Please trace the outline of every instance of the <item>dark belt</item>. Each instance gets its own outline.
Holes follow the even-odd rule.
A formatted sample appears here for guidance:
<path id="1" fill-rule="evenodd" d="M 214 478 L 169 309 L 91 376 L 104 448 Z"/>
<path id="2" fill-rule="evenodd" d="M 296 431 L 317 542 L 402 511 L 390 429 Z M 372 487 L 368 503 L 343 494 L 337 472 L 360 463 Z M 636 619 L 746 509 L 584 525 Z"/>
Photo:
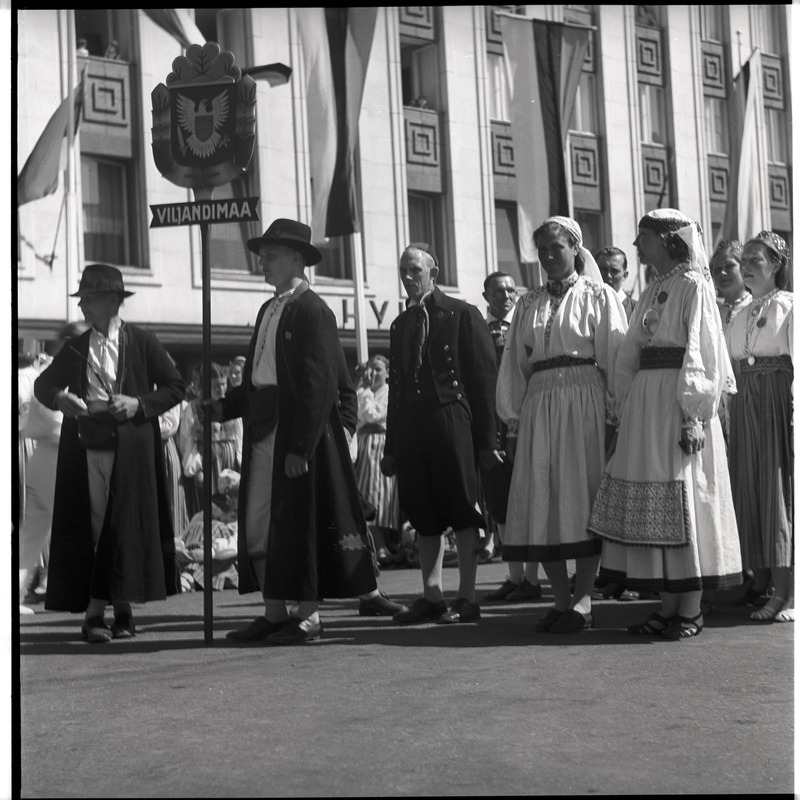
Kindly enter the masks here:
<path id="1" fill-rule="evenodd" d="M 641 350 L 639 370 L 664 369 L 682 369 L 685 353 L 685 348 L 677 347 L 646 347 Z"/>
<path id="2" fill-rule="evenodd" d="M 532 365 L 532 373 L 552 369 L 566 367 L 572 367 L 586 365 L 595 365 L 594 359 L 590 358 L 581 358 L 569 356 L 558 356 L 552 358 L 537 362 Z"/>
<path id="3" fill-rule="evenodd" d="M 791 356 L 787 355 L 779 356 L 764 356 L 754 357 L 754 361 L 752 365 L 745 359 L 739 360 L 739 367 L 742 372 L 788 371 L 793 373 L 793 365 Z"/>
<path id="4" fill-rule="evenodd" d="M 367 434 L 386 433 L 386 427 L 376 423 L 368 423 L 359 428 L 358 431 L 359 434 Z"/>

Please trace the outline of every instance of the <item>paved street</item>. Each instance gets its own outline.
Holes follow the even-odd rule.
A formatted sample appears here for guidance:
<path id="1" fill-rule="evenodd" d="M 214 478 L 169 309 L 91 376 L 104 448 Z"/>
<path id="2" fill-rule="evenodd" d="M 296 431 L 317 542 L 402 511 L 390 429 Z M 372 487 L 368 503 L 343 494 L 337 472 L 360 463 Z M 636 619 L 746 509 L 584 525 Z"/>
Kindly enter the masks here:
<path id="1" fill-rule="evenodd" d="M 793 624 L 758 625 L 725 594 L 699 638 L 678 642 L 633 638 L 623 629 L 656 608 L 656 602 L 597 602 L 594 630 L 568 635 L 534 634 L 533 625 L 552 599 L 548 593 L 536 604 L 483 604 L 483 619 L 477 624 L 401 628 L 384 618 L 359 618 L 355 600 L 325 602 L 322 613 L 325 630 L 322 641 L 302 647 L 234 646 L 223 635 L 261 612 L 257 595 L 215 592 L 214 643 L 204 645 L 202 593 L 192 593 L 134 608 L 139 634 L 132 640 L 90 646 L 80 640 L 78 615 L 41 611 L 20 621 L 21 734 L 19 740 L 22 797 L 230 797 L 546 795 L 704 793 L 737 794 L 791 793 L 794 787 Z M 385 570 L 380 587 L 395 599 L 412 600 L 421 590 L 418 570 Z M 479 590 L 485 593 L 503 581 L 505 564 L 480 565 Z M 458 571 L 445 570 L 448 600 L 454 597 Z"/>

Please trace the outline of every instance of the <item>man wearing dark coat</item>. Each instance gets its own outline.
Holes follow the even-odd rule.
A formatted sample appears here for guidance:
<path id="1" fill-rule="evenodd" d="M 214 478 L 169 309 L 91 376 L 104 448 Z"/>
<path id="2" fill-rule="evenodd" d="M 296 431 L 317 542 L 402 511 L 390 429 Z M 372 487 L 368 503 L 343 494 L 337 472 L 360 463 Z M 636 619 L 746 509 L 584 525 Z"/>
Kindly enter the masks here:
<path id="1" fill-rule="evenodd" d="M 311 231 L 307 225 L 288 219 L 275 220 L 261 238 L 248 240 L 248 249 L 257 254 L 267 283 L 274 286 L 277 294 L 258 311 L 241 384 L 220 400 L 206 402 L 212 419 L 220 421 L 241 416 L 244 422 L 243 460 L 239 499 L 239 593 L 261 590 L 266 612 L 242 629 L 228 632 L 228 638 L 238 641 L 264 640 L 269 644 L 302 644 L 319 638 L 323 630 L 318 611 L 323 597 L 356 597 L 374 592 L 376 585 L 367 538 L 367 530 L 339 411 L 338 393 L 340 346 L 334 314 L 306 282 L 304 269 L 321 261 L 321 253 L 310 243 Z"/>
<path id="2" fill-rule="evenodd" d="M 127 638 L 136 634 L 130 603 L 159 600 L 178 592 L 178 575 L 158 416 L 182 401 L 186 385 L 156 336 L 119 318 L 121 301 L 134 293 L 125 290 L 121 271 L 106 264 L 90 264 L 83 271 L 78 292 L 79 306 L 91 328 L 65 345 L 34 383 L 34 395 L 44 406 L 64 413 L 58 456 L 45 609 L 86 613 L 81 635 L 89 642 L 106 642 L 113 638 Z M 105 606 L 112 602 L 115 620 L 110 630 L 104 619 Z"/>
<path id="3" fill-rule="evenodd" d="M 475 595 L 478 530 L 485 522 L 476 506 L 478 487 L 478 462 L 486 469 L 498 468 L 503 460 L 498 453 L 494 398 L 497 373 L 495 350 L 486 324 L 476 306 L 448 296 L 434 285 L 439 266 L 427 243 L 415 243 L 405 249 L 400 260 L 400 276 L 409 298 L 406 309 L 392 324 L 390 331 L 390 370 L 386 444 L 381 468 L 386 475 L 397 475 L 400 506 L 417 533 L 424 594 L 406 611 L 393 616 L 398 624 L 415 624 L 432 620 L 444 623 L 472 622 L 481 618 Z M 443 531 L 452 527 L 458 552 L 459 586 L 455 601 L 449 611 L 442 594 Z"/>

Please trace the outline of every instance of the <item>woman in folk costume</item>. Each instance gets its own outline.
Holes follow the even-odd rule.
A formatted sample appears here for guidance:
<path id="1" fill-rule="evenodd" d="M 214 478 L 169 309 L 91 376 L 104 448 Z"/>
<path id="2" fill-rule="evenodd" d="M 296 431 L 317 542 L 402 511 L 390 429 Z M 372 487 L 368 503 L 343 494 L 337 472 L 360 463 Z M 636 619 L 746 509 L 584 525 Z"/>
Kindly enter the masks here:
<path id="1" fill-rule="evenodd" d="M 356 463 L 356 477 L 360 492 L 376 509 L 376 516 L 371 524 L 379 565 L 386 566 L 394 562 L 387 547 L 386 536 L 395 536 L 399 523 L 399 508 L 396 478 L 383 475 L 380 469 L 380 462 L 383 457 L 386 437 L 386 420 L 388 405 L 388 359 L 382 355 L 375 355 L 368 362 L 372 376 L 371 389 L 359 398 L 358 441 L 358 455 Z"/>
<path id="2" fill-rule="evenodd" d="M 767 591 L 771 577 L 774 594 L 763 607 L 752 612 L 750 619 L 767 622 L 794 622 L 793 559 L 793 483 L 792 412 L 793 296 L 787 291 L 789 251 L 784 239 L 770 231 L 763 231 L 746 243 L 742 257 L 742 276 L 753 297 L 751 305 L 734 320 L 727 332 L 727 338 L 737 380 L 738 392 L 730 404 L 730 425 L 731 481 L 744 565 L 756 574 L 752 593 Z"/>
<path id="3" fill-rule="evenodd" d="M 599 562 L 601 540 L 586 530 L 593 499 L 605 468 L 606 426 L 614 394 L 614 362 L 627 328 L 626 315 L 616 292 L 601 281 L 585 277 L 584 265 L 590 262 L 599 273 L 591 255 L 583 248 L 580 227 L 573 219 L 552 216 L 533 233 L 541 264 L 549 279 L 547 284 L 519 299 L 500 366 L 496 394 L 498 415 L 509 427 L 508 453 L 514 461 L 502 555 L 505 561 L 542 562 L 555 594 L 555 605 L 534 629 L 552 633 L 577 631 L 592 626 L 591 593 Z M 571 593 L 566 559 L 576 559 L 576 586 Z"/>
<path id="4" fill-rule="evenodd" d="M 742 583 L 741 560 L 722 429 L 717 412 L 723 391 L 736 391 L 699 226 L 676 209 L 658 209 L 642 217 L 635 242 L 641 263 L 654 265 L 657 275 L 640 297 L 616 363 L 617 406 L 620 423 L 617 444 L 594 502 L 589 529 L 605 538 L 600 573 L 635 590 L 659 591 L 662 607 L 643 622 L 627 628 L 632 635 L 660 636 L 677 640 L 698 635 L 702 631 L 701 592 L 734 587 Z"/>
<path id="5" fill-rule="evenodd" d="M 211 422 L 211 469 L 205 469 L 202 460 L 203 438 L 203 427 L 196 410 L 198 400 L 194 400 L 191 405 L 193 438 L 189 449 L 183 456 L 183 473 L 188 478 L 194 478 L 194 489 L 197 506 L 192 505 L 202 510 L 202 488 L 206 473 L 210 474 L 212 495 L 221 495 L 219 484 L 220 473 L 227 468 L 237 472 L 241 471 L 243 438 L 243 429 L 242 420 L 238 418 L 221 422 Z M 225 370 L 215 362 L 210 363 L 211 382 L 211 398 L 218 401 L 226 395 L 227 385 L 227 375 Z M 202 372 L 199 383 L 202 387 Z"/>

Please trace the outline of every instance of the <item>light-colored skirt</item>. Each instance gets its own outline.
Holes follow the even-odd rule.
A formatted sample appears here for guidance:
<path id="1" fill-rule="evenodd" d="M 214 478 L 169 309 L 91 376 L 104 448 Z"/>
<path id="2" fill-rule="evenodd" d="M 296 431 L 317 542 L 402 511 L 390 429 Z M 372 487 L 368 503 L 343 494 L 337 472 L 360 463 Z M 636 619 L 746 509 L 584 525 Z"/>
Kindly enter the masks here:
<path id="1" fill-rule="evenodd" d="M 377 517 L 369 523 L 376 526 L 399 529 L 399 505 L 396 478 L 383 475 L 380 468 L 380 463 L 384 453 L 386 433 L 381 432 L 358 433 L 358 455 L 355 467 L 357 484 L 360 492 L 377 509 Z"/>
<path id="2" fill-rule="evenodd" d="M 542 370 L 531 375 L 523 403 L 509 497 L 503 546 L 503 561 L 547 562 L 594 555 L 600 551 L 601 541 L 586 529 L 592 505 L 605 465 L 605 383 L 601 373 L 593 364 Z"/>
<path id="3" fill-rule="evenodd" d="M 189 521 L 187 510 L 180 459 L 174 437 L 170 437 L 163 442 L 168 494 L 172 516 L 173 532 L 175 537 L 181 537 Z"/>
<path id="4" fill-rule="evenodd" d="M 737 371 L 738 394 L 733 396 L 730 408 L 730 472 L 744 568 L 749 569 L 793 566 L 793 516 L 792 369 L 762 369 L 759 358 L 753 368 L 742 362 Z"/>
<path id="5" fill-rule="evenodd" d="M 633 381 L 621 421 L 616 448 L 597 493 L 588 528 L 604 538 L 600 575 L 623 583 L 632 590 L 680 592 L 729 588 L 741 584 L 741 558 L 723 434 L 719 418 L 715 415 L 705 430 L 705 448 L 689 457 L 678 447 L 681 435 L 681 409 L 677 401 L 678 369 L 639 370 Z"/>

